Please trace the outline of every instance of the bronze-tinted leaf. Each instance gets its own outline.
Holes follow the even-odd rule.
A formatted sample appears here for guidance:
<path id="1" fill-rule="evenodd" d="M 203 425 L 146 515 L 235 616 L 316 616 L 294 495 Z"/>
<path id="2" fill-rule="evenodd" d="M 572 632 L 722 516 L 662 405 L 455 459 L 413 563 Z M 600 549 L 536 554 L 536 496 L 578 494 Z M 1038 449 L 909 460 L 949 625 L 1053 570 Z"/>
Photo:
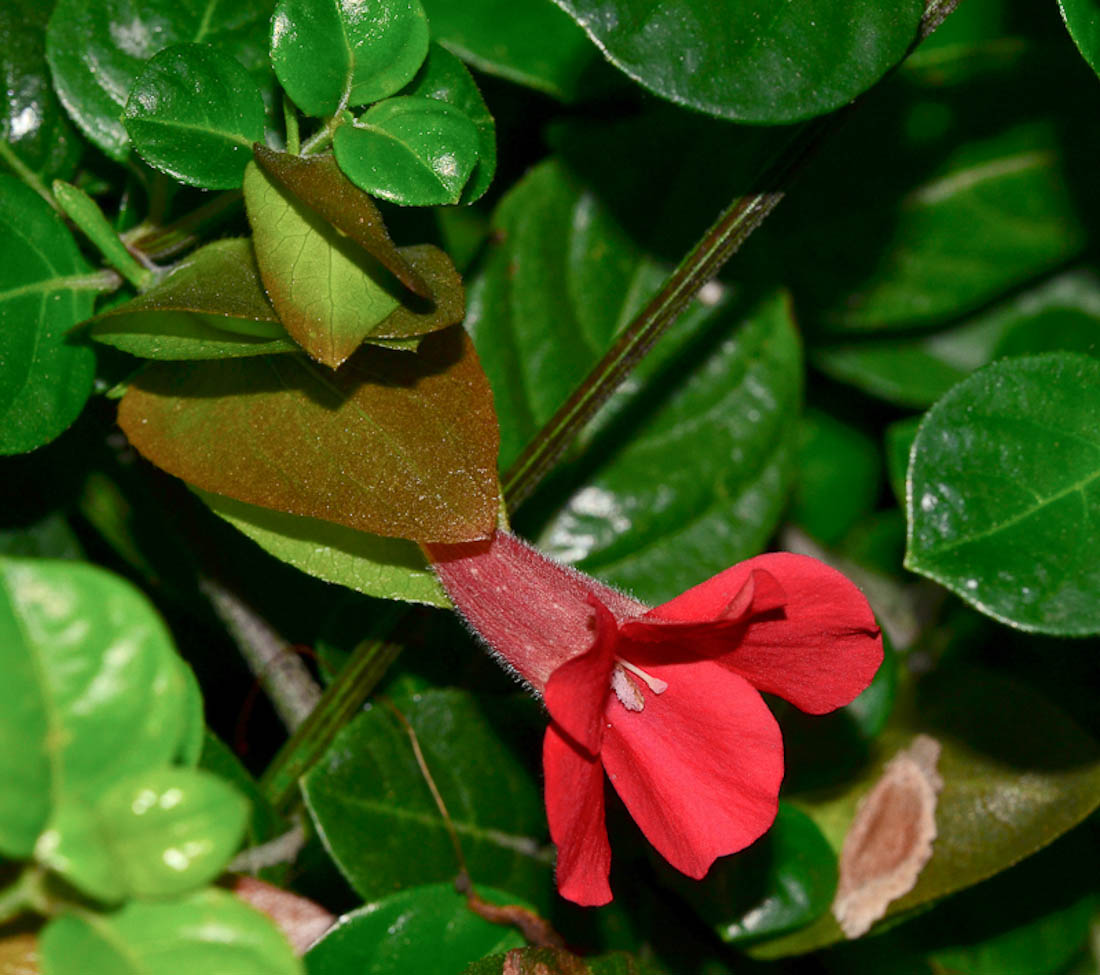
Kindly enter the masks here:
<path id="1" fill-rule="evenodd" d="M 400 248 L 400 252 L 423 278 L 436 297 L 432 302 L 410 295 L 368 335 L 367 341 L 411 338 L 444 328 L 462 321 L 465 313 L 465 295 L 461 277 L 446 253 L 431 245 L 414 245 Z"/>
<path id="2" fill-rule="evenodd" d="M 250 240 L 246 238 L 219 240 L 197 250 L 155 287 L 130 301 L 107 310 L 96 317 L 96 321 L 118 316 L 157 311 L 188 312 L 228 318 L 223 328 L 266 338 L 275 338 L 285 335 L 275 310 L 265 294 Z"/>
<path id="3" fill-rule="evenodd" d="M 256 163 L 274 180 L 340 231 L 354 240 L 381 263 L 408 288 L 421 297 L 430 300 L 434 293 L 431 286 L 393 243 L 379 211 L 370 197 L 351 182 L 339 168 L 333 154 L 305 157 L 278 152 L 256 143 L 253 150 Z"/>
<path id="4" fill-rule="evenodd" d="M 377 534 L 423 541 L 460 541 L 489 536 L 496 522 L 498 433 L 489 386 L 465 332 L 456 328 L 425 337 L 417 355 L 373 347 L 362 348 L 337 374 L 318 368 L 302 355 L 151 366 L 135 379 L 121 403 L 118 421 L 136 448 L 154 464 L 202 489 L 272 509 L 327 520 Z"/>

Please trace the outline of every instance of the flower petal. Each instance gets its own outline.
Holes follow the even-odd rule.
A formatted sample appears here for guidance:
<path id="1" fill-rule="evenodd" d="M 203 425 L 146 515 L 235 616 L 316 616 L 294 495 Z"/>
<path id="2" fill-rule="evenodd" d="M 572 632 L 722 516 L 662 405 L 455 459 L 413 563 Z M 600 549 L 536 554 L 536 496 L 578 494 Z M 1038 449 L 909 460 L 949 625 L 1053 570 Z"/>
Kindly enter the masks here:
<path id="1" fill-rule="evenodd" d="M 544 740 L 543 755 L 546 805 L 551 837 L 558 851 L 556 870 L 557 886 L 562 896 L 582 906 L 600 906 L 612 900 L 608 879 L 611 855 L 605 824 L 603 770 L 600 760 L 584 756 L 553 725 L 549 725 Z"/>
<path id="2" fill-rule="evenodd" d="M 606 731 L 600 757 L 615 788 L 647 838 L 669 863 L 689 876 L 701 878 L 716 858 L 746 848 L 769 828 L 777 812 L 779 787 L 784 773 L 780 728 L 760 696 L 745 680 L 710 659 L 650 668 L 653 675 L 669 682 L 662 695 L 646 694 L 644 711 L 629 712 L 613 699 L 606 705 L 610 727 Z"/>
<path id="3" fill-rule="evenodd" d="M 710 619 L 719 614 L 755 570 L 763 570 L 776 578 L 787 596 L 782 610 L 751 621 L 736 645 L 720 657 L 723 665 L 746 678 L 758 690 L 774 693 L 808 713 L 821 714 L 847 704 L 869 685 L 883 658 L 881 634 L 865 597 L 844 575 L 811 557 L 787 553 L 772 553 L 742 562 L 650 612 L 649 616 L 674 620 Z M 709 656 L 719 656 L 711 644 Z"/>
<path id="4" fill-rule="evenodd" d="M 548 711 L 561 730 L 593 756 L 598 755 L 605 727 L 604 706 L 610 693 L 610 679 L 615 660 L 618 637 L 616 621 L 612 614 L 593 594 L 587 599 L 594 612 L 595 633 L 591 636 L 592 645 L 587 651 L 569 660 L 556 669 L 547 681 L 544 697 Z"/>

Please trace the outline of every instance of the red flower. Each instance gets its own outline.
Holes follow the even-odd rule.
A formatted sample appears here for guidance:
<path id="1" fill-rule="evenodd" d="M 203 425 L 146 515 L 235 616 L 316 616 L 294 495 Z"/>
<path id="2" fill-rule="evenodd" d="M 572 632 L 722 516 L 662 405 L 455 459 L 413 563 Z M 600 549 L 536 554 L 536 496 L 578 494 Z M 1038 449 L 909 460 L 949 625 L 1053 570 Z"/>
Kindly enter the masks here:
<path id="1" fill-rule="evenodd" d="M 508 533 L 497 532 L 490 542 L 428 547 L 437 572 L 457 609 L 506 664 L 543 695 L 552 719 L 544 741 L 545 796 L 551 835 L 558 851 L 557 882 L 561 895 L 585 906 L 608 903 L 610 854 L 604 816 L 604 772 L 649 841 L 676 869 L 700 879 L 716 858 L 745 848 L 771 827 L 784 768 L 779 727 L 758 692 L 774 693 L 808 713 L 825 713 L 850 702 L 870 683 L 883 655 L 880 634 L 864 596 L 844 576 L 812 558 L 784 553 L 763 555 L 738 564 L 654 610 L 539 554 Z"/>

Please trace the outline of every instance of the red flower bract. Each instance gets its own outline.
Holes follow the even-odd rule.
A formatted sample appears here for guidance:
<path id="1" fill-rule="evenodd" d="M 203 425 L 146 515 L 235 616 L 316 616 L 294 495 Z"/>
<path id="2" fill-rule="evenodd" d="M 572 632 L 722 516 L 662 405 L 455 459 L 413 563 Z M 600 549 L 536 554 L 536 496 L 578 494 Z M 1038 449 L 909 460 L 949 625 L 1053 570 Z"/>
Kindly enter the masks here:
<path id="1" fill-rule="evenodd" d="M 783 771 L 782 741 L 777 723 L 758 692 L 774 693 L 805 711 L 820 715 L 848 703 L 869 684 L 883 657 L 880 634 L 864 596 L 842 574 L 809 557 L 783 553 L 763 555 L 734 566 L 654 610 L 538 553 L 500 530 L 486 543 L 429 546 L 428 553 L 451 599 L 469 623 L 507 665 L 544 696 L 551 718 L 543 746 L 548 821 L 558 853 L 557 882 L 561 895 L 582 905 L 608 903 L 610 852 L 604 818 L 604 772 L 647 838 L 669 863 L 689 876 L 701 878 L 716 858 L 745 848 L 769 828 L 775 817 Z"/>

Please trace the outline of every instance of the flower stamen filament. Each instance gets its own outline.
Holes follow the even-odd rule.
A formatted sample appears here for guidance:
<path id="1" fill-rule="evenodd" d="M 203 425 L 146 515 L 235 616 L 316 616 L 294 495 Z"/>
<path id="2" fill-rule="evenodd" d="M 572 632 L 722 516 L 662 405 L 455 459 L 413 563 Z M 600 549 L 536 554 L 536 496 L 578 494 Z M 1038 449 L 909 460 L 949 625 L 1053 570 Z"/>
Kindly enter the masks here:
<path id="1" fill-rule="evenodd" d="M 645 683 L 654 694 L 660 694 L 667 690 L 668 686 L 667 682 L 648 674 L 633 664 L 616 656 L 616 663 L 624 669 L 635 675 Z"/>

